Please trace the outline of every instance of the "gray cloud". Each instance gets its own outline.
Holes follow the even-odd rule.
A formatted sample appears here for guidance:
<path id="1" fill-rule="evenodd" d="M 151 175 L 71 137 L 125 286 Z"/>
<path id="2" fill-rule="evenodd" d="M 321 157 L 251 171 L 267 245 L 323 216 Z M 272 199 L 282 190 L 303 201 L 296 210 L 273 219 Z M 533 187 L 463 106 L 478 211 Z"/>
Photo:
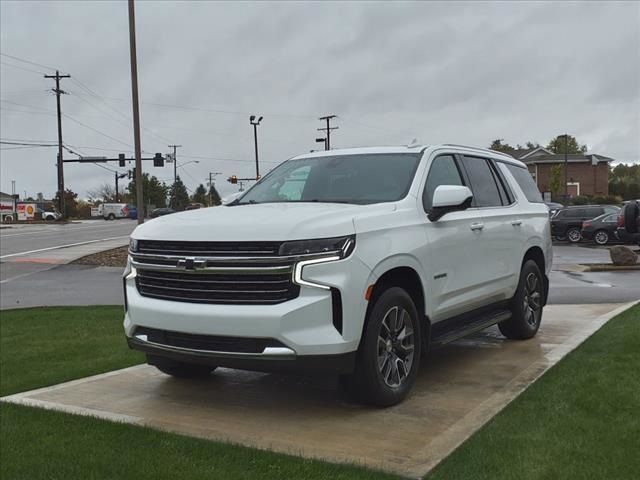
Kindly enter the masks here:
<path id="1" fill-rule="evenodd" d="M 218 2 L 137 2 L 138 47 L 144 150 L 166 152 L 168 142 L 185 145 L 178 151 L 183 162 L 208 156 L 179 170 L 191 189 L 212 171 L 242 175 L 252 175 L 253 143 L 247 117 L 251 112 L 266 116 L 258 134 L 265 169 L 292 155 L 314 149 L 318 116 L 329 112 L 340 115 L 334 146 L 406 143 L 416 136 L 424 143 L 453 142 L 485 146 L 496 137 L 515 143 L 530 140 L 543 142 L 567 130 L 596 152 L 627 162 L 640 161 L 640 3 L 630 2 L 492 2 L 318 2 L 314 3 Z M 127 13 L 125 2 L 4 2 L 0 2 L 1 52 L 62 69 L 103 98 L 95 97 L 73 81 L 64 81 L 63 112 L 117 141 L 64 118 L 64 140 L 88 155 L 113 154 L 131 149 L 130 102 Z M 1 138 L 56 140 L 55 98 L 44 91 L 53 85 L 38 74 L 0 65 Z M 18 191 L 55 193 L 55 148 L 1 150 L 0 189 L 8 192 L 15 178 Z M 65 168 L 67 185 L 82 195 L 101 183 L 112 182 L 113 174 L 91 165 L 70 164 Z M 172 168 L 149 169 L 159 177 L 171 182 Z M 3 62 L 42 72 L 42 68 L 2 57 Z M 219 176 L 218 186 L 224 194 L 233 190 Z"/>

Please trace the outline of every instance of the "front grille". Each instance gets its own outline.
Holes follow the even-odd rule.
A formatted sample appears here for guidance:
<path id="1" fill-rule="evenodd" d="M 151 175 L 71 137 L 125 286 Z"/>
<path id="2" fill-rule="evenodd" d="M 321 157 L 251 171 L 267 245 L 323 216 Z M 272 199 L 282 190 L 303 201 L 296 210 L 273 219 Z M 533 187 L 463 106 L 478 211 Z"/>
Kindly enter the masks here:
<path id="1" fill-rule="evenodd" d="M 266 338 L 254 338 L 192 334 L 142 327 L 138 327 L 135 331 L 135 335 L 147 335 L 148 341 L 164 345 L 198 350 L 224 352 L 241 353 L 262 353 L 266 347 L 284 347 L 286 346 L 276 339 Z"/>
<path id="2" fill-rule="evenodd" d="M 137 253 L 158 255 L 220 257 L 254 257 L 277 256 L 280 248 L 281 242 L 232 242 L 186 241 L 172 241 L 138 240 Z"/>
<path id="3" fill-rule="evenodd" d="M 277 304 L 296 298 L 299 293 L 299 286 L 292 282 L 292 265 L 286 265 L 272 272 L 267 267 L 253 271 L 240 268 L 227 268 L 205 273 L 199 273 L 184 271 L 179 272 L 141 269 L 137 270 L 136 283 L 137 289 L 142 296 L 167 300 L 193 303 L 214 304 Z"/>

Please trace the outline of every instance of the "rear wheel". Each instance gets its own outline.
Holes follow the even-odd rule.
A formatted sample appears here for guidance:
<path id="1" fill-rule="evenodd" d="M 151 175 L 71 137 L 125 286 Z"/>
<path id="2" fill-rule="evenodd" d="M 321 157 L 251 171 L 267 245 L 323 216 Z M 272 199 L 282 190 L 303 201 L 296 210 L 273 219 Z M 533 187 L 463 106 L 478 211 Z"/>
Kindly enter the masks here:
<path id="1" fill-rule="evenodd" d="M 607 231 L 605 230 L 600 230 L 595 233 L 594 238 L 595 243 L 599 245 L 606 245 L 609 241 L 609 235 Z"/>
<path id="2" fill-rule="evenodd" d="M 571 227 L 567 232 L 567 239 L 572 243 L 579 243 L 582 238 L 582 236 L 579 228 L 575 227 Z"/>
<path id="3" fill-rule="evenodd" d="M 215 369 L 215 366 L 211 366 L 196 364 L 185 363 L 151 355 L 147 355 L 147 363 L 154 366 L 163 373 L 178 378 L 201 378 L 209 376 Z"/>
<path id="4" fill-rule="evenodd" d="M 115 220 L 116 216 L 115 218 L 115 214 L 111 213 L 110 213 L 107 218 L 109 220 Z"/>
<path id="5" fill-rule="evenodd" d="M 368 316 L 357 358 L 354 374 L 342 379 L 349 391 L 364 403 L 383 407 L 395 405 L 406 397 L 414 384 L 417 375 L 421 352 L 421 332 L 418 313 L 413 300 L 403 288 L 391 287 L 382 293 L 376 300 Z"/>
<path id="6" fill-rule="evenodd" d="M 543 277 L 536 263 L 532 260 L 527 260 L 522 267 L 519 282 L 516 293 L 512 299 L 511 304 L 511 309 L 512 315 L 510 319 L 498 324 L 499 329 L 504 336 L 510 339 L 527 339 L 535 336 L 539 328 L 542 316 L 544 297 L 544 282 Z"/>

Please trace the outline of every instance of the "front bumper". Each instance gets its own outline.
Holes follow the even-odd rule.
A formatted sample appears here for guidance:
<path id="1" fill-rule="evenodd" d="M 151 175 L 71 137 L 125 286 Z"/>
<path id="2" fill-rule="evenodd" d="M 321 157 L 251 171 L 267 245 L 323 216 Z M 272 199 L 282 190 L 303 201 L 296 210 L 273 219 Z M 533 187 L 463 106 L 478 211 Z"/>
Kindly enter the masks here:
<path id="1" fill-rule="evenodd" d="M 301 284 L 299 294 L 295 299 L 272 305 L 199 304 L 151 298 L 140 294 L 136 287 L 136 269 L 129 270 L 124 280 L 126 307 L 124 326 L 130 347 L 148 354 L 175 359 L 180 361 L 263 371 L 302 370 L 333 372 L 350 372 L 360 339 L 367 305 L 364 295 L 371 272 L 354 254 L 347 258 L 332 262 L 304 266 L 303 279 L 326 285 L 332 289 L 323 289 Z M 252 339 L 267 338 L 276 340 L 283 348 L 273 351 L 246 354 L 238 352 L 184 348 L 150 341 L 136 332 L 145 328 L 196 335 L 220 337 L 234 337 Z M 335 291 L 339 292 L 342 325 L 335 324 L 336 306 Z"/>
<path id="2" fill-rule="evenodd" d="M 154 357 L 166 358 L 181 362 L 248 370 L 271 372 L 293 372 L 298 371 L 324 373 L 350 373 L 354 369 L 356 352 L 330 355 L 311 355 L 297 356 L 293 350 L 286 348 L 274 348 L 270 351 L 266 350 L 261 353 L 235 353 L 184 348 L 159 344 L 144 339 L 142 335 L 136 335 L 127 339 L 129 347 L 147 354 L 151 364 L 154 364 Z"/>

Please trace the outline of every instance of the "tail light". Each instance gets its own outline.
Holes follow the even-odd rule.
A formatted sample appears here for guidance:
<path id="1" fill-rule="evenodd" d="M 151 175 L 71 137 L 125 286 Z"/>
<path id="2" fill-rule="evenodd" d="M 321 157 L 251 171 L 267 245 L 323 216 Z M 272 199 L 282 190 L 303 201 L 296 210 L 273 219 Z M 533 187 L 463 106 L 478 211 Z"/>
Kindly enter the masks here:
<path id="1" fill-rule="evenodd" d="M 624 208 L 618 216 L 617 221 L 617 226 L 621 228 L 623 228 L 625 227 L 624 214 L 623 215 L 624 210 Z"/>
<path id="2" fill-rule="evenodd" d="M 582 229 L 584 229 L 591 226 L 591 222 L 589 221 L 584 221 L 582 224 Z"/>

